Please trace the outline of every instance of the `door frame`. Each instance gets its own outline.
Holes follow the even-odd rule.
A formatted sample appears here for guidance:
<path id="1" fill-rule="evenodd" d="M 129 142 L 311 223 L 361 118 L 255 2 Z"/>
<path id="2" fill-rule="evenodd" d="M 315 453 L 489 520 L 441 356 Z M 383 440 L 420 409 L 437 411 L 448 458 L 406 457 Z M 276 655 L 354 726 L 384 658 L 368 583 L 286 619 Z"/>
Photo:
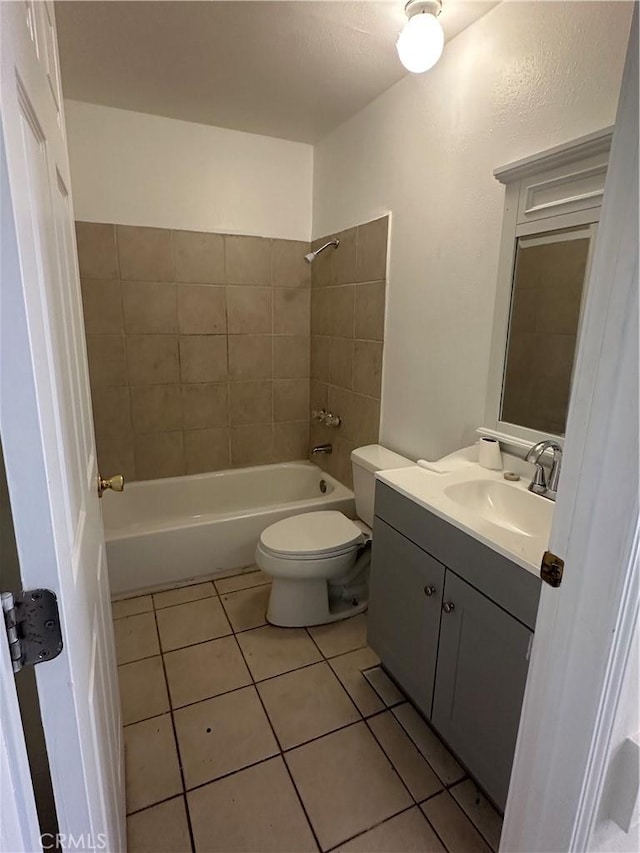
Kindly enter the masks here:
<path id="1" fill-rule="evenodd" d="M 605 190 L 600 227 L 590 277 L 565 441 L 565 457 L 549 548 L 565 559 L 565 573 L 560 589 L 543 586 L 500 849 L 504 851 L 588 851 L 596 821 L 602 817 L 602 798 L 612 745 L 612 732 L 638 624 L 639 546 L 638 479 L 638 11 L 635 7 Z"/>

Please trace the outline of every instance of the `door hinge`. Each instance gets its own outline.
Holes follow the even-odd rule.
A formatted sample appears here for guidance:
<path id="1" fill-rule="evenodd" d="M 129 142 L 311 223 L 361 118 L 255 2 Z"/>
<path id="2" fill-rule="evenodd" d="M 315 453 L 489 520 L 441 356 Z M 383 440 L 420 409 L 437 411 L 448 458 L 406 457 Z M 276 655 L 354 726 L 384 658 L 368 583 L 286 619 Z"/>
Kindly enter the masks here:
<path id="1" fill-rule="evenodd" d="M 546 550 L 542 558 L 541 569 L 540 573 L 541 579 L 556 589 L 561 585 L 564 567 L 564 560 L 551 552 Z"/>
<path id="2" fill-rule="evenodd" d="M 25 590 L 16 594 L 5 592 L 1 593 L 1 601 L 13 670 L 15 674 L 25 666 L 32 665 L 51 660 L 59 655 L 63 647 L 62 635 L 56 596 L 51 590 L 46 589 Z"/>

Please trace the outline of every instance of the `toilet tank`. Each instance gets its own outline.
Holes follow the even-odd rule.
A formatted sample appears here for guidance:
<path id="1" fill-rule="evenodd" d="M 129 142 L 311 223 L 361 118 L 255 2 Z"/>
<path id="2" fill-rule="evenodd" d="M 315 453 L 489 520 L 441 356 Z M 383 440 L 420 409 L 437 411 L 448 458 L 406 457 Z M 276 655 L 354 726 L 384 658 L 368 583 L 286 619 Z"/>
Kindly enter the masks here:
<path id="1" fill-rule="evenodd" d="M 374 512 L 375 472 L 385 470 L 412 466 L 416 463 L 404 457 L 377 444 L 354 449 L 351 454 L 351 460 L 353 476 L 353 486 L 357 516 L 371 528 L 373 525 Z"/>

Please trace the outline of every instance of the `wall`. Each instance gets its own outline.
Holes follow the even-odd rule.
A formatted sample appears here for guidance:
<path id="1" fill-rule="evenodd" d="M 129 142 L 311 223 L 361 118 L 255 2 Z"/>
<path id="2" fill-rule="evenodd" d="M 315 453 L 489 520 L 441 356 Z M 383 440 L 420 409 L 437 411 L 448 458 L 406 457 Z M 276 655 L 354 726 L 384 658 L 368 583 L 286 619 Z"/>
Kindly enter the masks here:
<path id="1" fill-rule="evenodd" d="M 148 479 L 305 458 L 308 450 L 310 330 L 310 269 L 303 259 L 310 243 L 98 223 L 77 222 L 76 229 L 98 458 L 103 476 L 121 473 L 129 480 Z"/>
<path id="2" fill-rule="evenodd" d="M 231 233 L 300 240 L 310 240 L 313 148 L 309 145 L 154 116 L 67 100 L 65 108 L 76 220 L 190 230 Z"/>
<path id="3" fill-rule="evenodd" d="M 329 233 L 392 211 L 393 225 L 385 347 L 381 440 L 390 447 L 413 457 L 435 458 L 474 440 L 473 430 L 483 422 L 504 190 L 491 176 L 494 168 L 608 125 L 614 120 L 632 8 L 632 3 L 567 2 L 561 3 L 503 2 L 448 44 L 439 64 L 425 75 L 409 75 L 316 145 L 314 153 L 313 235 Z"/>
<path id="4" fill-rule="evenodd" d="M 311 409 L 328 409 L 343 420 L 338 429 L 311 422 L 311 445 L 332 443 L 333 454 L 312 456 L 313 461 L 345 484 L 352 485 L 350 454 L 355 447 L 377 442 L 379 434 L 381 381 L 385 317 L 387 251 L 390 218 L 386 217 L 320 238 L 313 243 L 314 250 L 336 236 L 340 242 L 338 247 L 325 250 L 312 264 L 311 317 Z"/>

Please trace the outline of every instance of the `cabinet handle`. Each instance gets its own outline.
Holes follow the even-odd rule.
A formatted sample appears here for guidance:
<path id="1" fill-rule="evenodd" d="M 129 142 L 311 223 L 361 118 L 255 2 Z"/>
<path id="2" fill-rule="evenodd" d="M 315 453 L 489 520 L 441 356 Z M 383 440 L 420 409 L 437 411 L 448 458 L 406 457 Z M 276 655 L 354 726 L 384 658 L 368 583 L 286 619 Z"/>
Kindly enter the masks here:
<path id="1" fill-rule="evenodd" d="M 455 608 L 454 602 L 444 602 L 442 606 L 443 611 L 448 614 L 452 612 Z"/>
<path id="2" fill-rule="evenodd" d="M 431 585 L 428 585 L 424 587 L 424 592 L 427 597 L 430 597 L 434 595 L 436 591 L 435 587 Z"/>

